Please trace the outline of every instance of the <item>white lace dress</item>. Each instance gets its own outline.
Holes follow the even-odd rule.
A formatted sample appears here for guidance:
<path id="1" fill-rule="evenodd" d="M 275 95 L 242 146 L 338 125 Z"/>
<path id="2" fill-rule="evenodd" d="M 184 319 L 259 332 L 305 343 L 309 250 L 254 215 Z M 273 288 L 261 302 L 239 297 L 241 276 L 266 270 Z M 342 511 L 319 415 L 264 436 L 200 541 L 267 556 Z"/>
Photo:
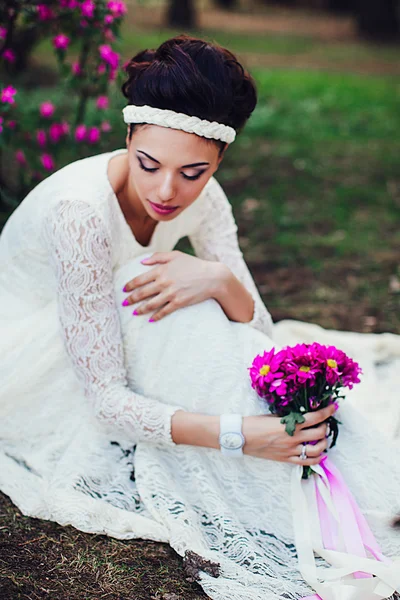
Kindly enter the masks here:
<path id="1" fill-rule="evenodd" d="M 138 244 L 125 220 L 107 177 L 108 161 L 120 150 L 75 162 L 49 177 L 31 192 L 9 220 L 0 239 L 0 382 L 0 487 L 25 514 L 72 525 L 86 532 L 102 533 L 122 539 L 139 537 L 168 542 L 183 556 L 188 549 L 220 565 L 220 577 L 202 571 L 200 583 L 214 600 L 270 600 L 277 598 L 295 600 L 312 592 L 297 570 L 288 489 L 291 466 L 248 457 L 231 461 L 215 450 L 175 445 L 170 434 L 171 415 L 179 408 L 211 414 L 234 411 L 247 415 L 265 412 L 249 383 L 247 369 L 255 354 L 272 346 L 271 334 L 278 345 L 305 340 L 335 343 L 361 361 L 365 374 L 363 383 L 355 389 L 340 411 L 342 424 L 339 442 L 330 455 L 341 470 L 387 555 L 400 555 L 400 539 L 388 527 L 390 517 L 400 508 L 400 470 L 397 445 L 385 439 L 352 406 L 357 406 L 391 438 L 397 434 L 400 410 L 398 405 L 400 338 L 390 334 L 376 336 L 326 331 L 316 326 L 287 321 L 274 326 L 245 264 L 237 242 L 236 227 L 229 202 L 216 180 L 212 178 L 194 204 L 172 221 L 158 223 L 148 247 Z M 121 307 L 125 282 L 148 268 L 140 264 L 139 259 L 156 251 L 171 251 L 179 239 L 188 235 L 198 257 L 225 262 L 249 290 L 255 299 L 254 317 L 249 324 L 232 323 L 214 299 L 178 311 L 157 323 L 148 324 L 148 316 L 132 317 L 132 310 Z"/>

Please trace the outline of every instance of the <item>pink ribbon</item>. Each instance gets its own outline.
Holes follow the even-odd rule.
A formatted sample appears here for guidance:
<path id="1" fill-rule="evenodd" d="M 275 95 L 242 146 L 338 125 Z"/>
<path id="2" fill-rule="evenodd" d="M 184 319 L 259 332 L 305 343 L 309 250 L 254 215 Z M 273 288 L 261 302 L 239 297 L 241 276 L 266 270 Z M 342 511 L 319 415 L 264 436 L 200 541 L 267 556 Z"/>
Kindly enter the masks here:
<path id="1" fill-rule="evenodd" d="M 367 557 L 366 549 L 380 562 L 390 563 L 391 561 L 383 555 L 365 518 L 348 488 L 340 472 L 326 456 L 319 465 L 324 471 L 329 483 L 331 497 L 337 511 L 342 527 L 344 545 L 348 553 L 362 557 Z M 338 550 L 338 526 L 323 499 L 315 482 L 316 495 L 323 545 L 326 550 Z M 355 578 L 371 578 L 370 574 L 358 572 L 353 574 Z M 319 594 L 304 597 L 303 600 L 322 600 Z"/>

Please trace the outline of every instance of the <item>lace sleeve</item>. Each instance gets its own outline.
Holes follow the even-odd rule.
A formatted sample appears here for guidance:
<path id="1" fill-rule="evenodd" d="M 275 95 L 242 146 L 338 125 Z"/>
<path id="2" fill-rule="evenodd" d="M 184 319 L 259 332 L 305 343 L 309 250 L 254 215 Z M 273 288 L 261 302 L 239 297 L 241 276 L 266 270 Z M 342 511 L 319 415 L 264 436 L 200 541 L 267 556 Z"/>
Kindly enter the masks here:
<path id="1" fill-rule="evenodd" d="M 226 264 L 251 294 L 254 300 L 254 313 L 249 325 L 263 332 L 271 338 L 273 324 L 271 317 L 260 296 L 250 272 L 245 262 L 239 246 L 237 234 L 237 226 L 233 215 L 232 208 L 220 184 L 213 177 L 205 188 L 204 209 L 204 216 L 198 228 L 189 237 L 190 241 L 197 256 L 206 260 L 218 261 Z"/>
<path id="2" fill-rule="evenodd" d="M 86 397 L 90 400 L 96 417 L 107 430 L 114 435 L 118 432 L 126 440 L 133 443 L 144 440 L 174 445 L 171 435 L 171 416 L 181 407 L 168 405 L 133 392 L 128 387 L 124 365 L 121 332 L 114 291 L 111 255 L 111 240 L 105 225 L 90 206 L 82 201 L 61 201 L 50 210 L 44 225 L 44 236 L 56 274 L 59 314 L 66 349 L 76 372 L 83 383 Z"/>

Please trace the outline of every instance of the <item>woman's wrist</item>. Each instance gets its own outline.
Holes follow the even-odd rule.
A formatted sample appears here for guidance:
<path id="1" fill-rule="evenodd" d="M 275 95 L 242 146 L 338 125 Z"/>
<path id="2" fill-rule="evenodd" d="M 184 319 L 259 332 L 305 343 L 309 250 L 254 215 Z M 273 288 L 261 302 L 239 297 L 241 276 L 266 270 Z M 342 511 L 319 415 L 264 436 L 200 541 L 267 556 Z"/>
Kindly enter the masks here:
<path id="1" fill-rule="evenodd" d="M 175 444 L 181 444 L 211 448 L 219 449 L 219 435 L 220 425 L 219 416 L 209 415 L 187 412 L 183 410 L 178 410 L 173 415 L 171 421 L 171 432 L 172 438 Z"/>

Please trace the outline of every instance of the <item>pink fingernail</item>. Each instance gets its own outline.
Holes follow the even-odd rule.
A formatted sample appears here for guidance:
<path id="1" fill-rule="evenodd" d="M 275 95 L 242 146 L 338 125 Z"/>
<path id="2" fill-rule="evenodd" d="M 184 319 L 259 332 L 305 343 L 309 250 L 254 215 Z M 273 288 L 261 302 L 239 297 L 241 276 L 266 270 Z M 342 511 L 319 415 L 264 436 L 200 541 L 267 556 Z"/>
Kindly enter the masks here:
<path id="1" fill-rule="evenodd" d="M 147 260 L 149 259 L 144 259 L 140 261 L 142 264 Z"/>
<path id="2" fill-rule="evenodd" d="M 126 285 L 125 285 L 122 291 L 125 292 L 127 292 L 126 286 L 127 287 Z"/>
<path id="3" fill-rule="evenodd" d="M 122 302 L 122 306 L 128 306 L 129 304 L 129 303 L 128 299 L 126 299 Z"/>
<path id="4" fill-rule="evenodd" d="M 150 324 L 151 322 L 155 322 L 155 320 L 151 318 L 152 319 L 149 319 Z"/>
<path id="5" fill-rule="evenodd" d="M 136 316 L 138 316 L 138 314 L 139 314 L 137 310 L 134 310 L 132 314 Z"/>

